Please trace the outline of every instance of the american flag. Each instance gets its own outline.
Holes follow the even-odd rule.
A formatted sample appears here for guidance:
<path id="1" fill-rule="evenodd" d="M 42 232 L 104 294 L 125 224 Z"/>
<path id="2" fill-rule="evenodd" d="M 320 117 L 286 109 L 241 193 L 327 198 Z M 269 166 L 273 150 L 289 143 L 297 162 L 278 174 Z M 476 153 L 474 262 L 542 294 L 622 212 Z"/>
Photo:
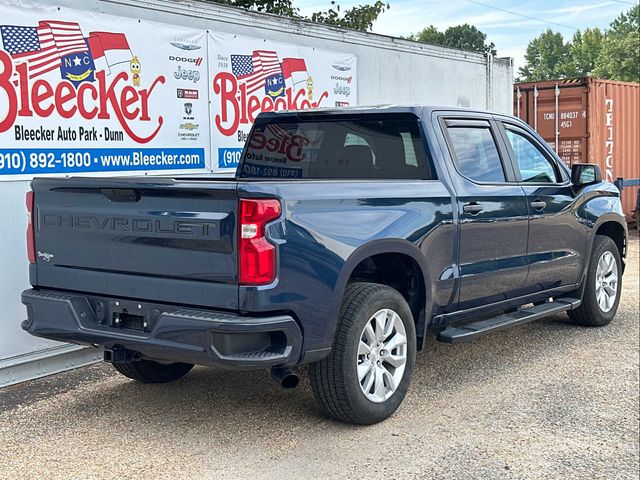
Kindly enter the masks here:
<path id="1" fill-rule="evenodd" d="M 276 52 L 272 51 L 257 50 L 251 55 L 231 55 L 231 59 L 232 73 L 242 82 L 246 85 L 247 93 L 250 94 L 264 87 L 266 79 L 271 76 L 282 72 L 281 66 Z"/>
<path id="2" fill-rule="evenodd" d="M 81 53 L 89 51 L 81 30 L 79 24 L 72 22 L 50 21 L 42 22 L 50 26 L 60 57 L 64 57 L 71 54 Z"/>
<path id="3" fill-rule="evenodd" d="M 37 27 L 2 25 L 0 31 L 4 49 L 9 53 L 16 63 L 28 63 L 30 79 L 39 76 L 62 66 L 61 65 L 61 57 L 76 53 L 88 52 L 88 49 L 78 23 L 53 21 L 41 21 Z"/>

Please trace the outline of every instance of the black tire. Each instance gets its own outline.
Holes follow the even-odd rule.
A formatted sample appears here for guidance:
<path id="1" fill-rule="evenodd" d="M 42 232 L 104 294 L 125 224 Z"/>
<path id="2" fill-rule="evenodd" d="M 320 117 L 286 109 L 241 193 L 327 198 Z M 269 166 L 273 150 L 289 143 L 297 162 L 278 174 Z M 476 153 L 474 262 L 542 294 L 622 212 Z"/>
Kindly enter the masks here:
<path id="1" fill-rule="evenodd" d="M 399 292 L 385 285 L 369 283 L 353 283 L 348 285 L 343 300 L 332 350 L 329 356 L 321 361 L 310 364 L 309 369 L 310 382 L 314 396 L 325 414 L 340 421 L 364 425 L 377 423 L 384 420 L 393 414 L 402 402 L 409 388 L 415 364 L 416 346 L 416 336 L 413 316 L 407 303 Z M 407 338 L 407 345 L 405 369 L 395 391 L 384 401 L 377 403 L 368 399 L 360 385 L 357 374 L 358 347 L 363 330 L 374 314 L 382 309 L 391 309 L 400 316 Z"/>
<path id="2" fill-rule="evenodd" d="M 142 360 L 134 362 L 116 362 L 112 363 L 113 367 L 121 374 L 136 381 L 149 384 L 158 383 L 167 383 L 178 379 L 184 376 L 193 368 L 193 364 L 181 363 L 162 364 L 148 360 Z"/>
<path id="3" fill-rule="evenodd" d="M 622 282 L 622 265 L 619 251 L 614 241 L 610 237 L 597 235 L 594 240 L 590 257 L 583 297 L 581 305 L 577 309 L 569 311 L 568 315 L 570 319 L 574 324 L 583 326 L 598 327 L 604 326 L 610 323 L 615 315 L 620 301 Z M 603 311 L 598 303 L 596 293 L 596 274 L 598 262 L 602 255 L 608 251 L 613 255 L 617 266 L 617 272 L 618 278 L 616 296 L 613 306 L 608 312 Z"/>

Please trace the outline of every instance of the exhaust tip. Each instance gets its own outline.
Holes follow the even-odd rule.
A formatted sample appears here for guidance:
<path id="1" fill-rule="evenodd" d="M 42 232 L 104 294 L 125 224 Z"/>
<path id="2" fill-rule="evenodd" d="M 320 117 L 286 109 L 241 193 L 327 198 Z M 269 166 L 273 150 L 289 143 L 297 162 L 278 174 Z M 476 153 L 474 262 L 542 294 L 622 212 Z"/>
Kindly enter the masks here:
<path id="1" fill-rule="evenodd" d="M 292 373 L 292 374 L 288 375 L 284 378 L 282 379 L 281 383 L 281 387 L 284 389 L 293 389 L 297 387 L 299 383 L 299 379 L 298 375 Z"/>
<path id="2" fill-rule="evenodd" d="M 271 374 L 272 378 L 280 384 L 281 388 L 286 389 L 293 389 L 297 387 L 300 380 L 298 375 L 292 372 L 290 368 L 284 367 L 276 367 L 271 369 Z"/>

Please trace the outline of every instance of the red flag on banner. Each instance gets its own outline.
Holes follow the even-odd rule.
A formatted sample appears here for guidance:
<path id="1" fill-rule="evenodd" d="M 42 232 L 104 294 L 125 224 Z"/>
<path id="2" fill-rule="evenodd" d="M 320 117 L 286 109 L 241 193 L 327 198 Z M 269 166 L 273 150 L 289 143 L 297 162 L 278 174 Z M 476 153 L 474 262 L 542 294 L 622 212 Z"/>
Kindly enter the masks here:
<path id="1" fill-rule="evenodd" d="M 291 78 L 295 72 L 302 72 L 307 73 L 307 69 L 306 64 L 304 59 L 296 58 L 284 58 L 282 62 L 282 70 L 285 80 Z"/>
<path id="2" fill-rule="evenodd" d="M 124 33 L 104 32 L 91 32 L 88 41 L 90 50 L 96 65 L 106 69 L 111 66 L 121 63 L 129 62 L 134 57 L 131 51 L 126 37 Z"/>

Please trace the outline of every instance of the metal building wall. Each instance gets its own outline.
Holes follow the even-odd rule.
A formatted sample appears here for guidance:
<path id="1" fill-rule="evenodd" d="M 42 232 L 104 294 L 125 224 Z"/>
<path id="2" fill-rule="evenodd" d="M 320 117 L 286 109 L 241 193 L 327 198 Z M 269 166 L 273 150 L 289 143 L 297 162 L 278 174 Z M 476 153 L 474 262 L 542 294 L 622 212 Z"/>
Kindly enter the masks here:
<path id="1" fill-rule="evenodd" d="M 357 54 L 358 58 L 358 104 L 405 103 L 445 105 L 489 109 L 505 113 L 511 113 L 513 67 L 510 59 L 487 59 L 481 54 L 415 43 L 385 36 L 339 29 L 307 22 L 296 22 L 273 15 L 261 14 L 195 1 L 143 0 L 59 0 L 55 3 L 61 9 L 84 10 L 208 30 L 269 39 L 275 41 Z M 28 286 L 25 246 L 26 213 L 24 205 L 24 194 L 28 188 L 28 180 L 0 182 L 0 213 L 3 220 L 0 241 L 0 303 L 3 307 L 0 323 L 0 387 L 95 361 L 100 358 L 99 352 L 35 338 L 24 333 L 18 325 L 25 316 L 19 293 Z M 43 2 L 50 6 L 55 2 Z M 0 0 L 0 11 L 4 0 Z"/>

